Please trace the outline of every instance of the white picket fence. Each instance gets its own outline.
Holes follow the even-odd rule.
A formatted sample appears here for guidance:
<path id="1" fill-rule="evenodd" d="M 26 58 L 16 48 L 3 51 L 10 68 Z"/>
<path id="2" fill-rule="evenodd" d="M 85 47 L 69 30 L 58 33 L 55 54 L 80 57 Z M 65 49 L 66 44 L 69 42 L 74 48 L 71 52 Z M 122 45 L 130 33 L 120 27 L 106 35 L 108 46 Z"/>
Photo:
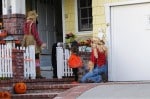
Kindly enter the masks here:
<path id="1" fill-rule="evenodd" d="M 67 65 L 67 60 L 68 60 L 70 55 L 70 51 L 67 49 L 65 49 L 61 47 L 57 47 L 56 49 L 57 63 L 57 74 L 58 78 L 67 77 L 74 75 L 73 74 L 72 69 L 68 67 L 70 66 Z"/>
<path id="2" fill-rule="evenodd" d="M 10 46 L 6 45 L 0 45 L 0 77 L 13 78 L 12 63 L 12 48 Z M 16 49 L 21 50 L 25 50 L 24 53 L 24 76 L 25 78 L 29 78 L 29 77 L 33 79 L 35 79 L 36 75 L 35 66 L 35 46 L 34 45 L 30 46 L 26 48 L 22 48 L 22 47 Z"/>
<path id="3" fill-rule="evenodd" d="M 12 52 L 11 48 L 8 47 L 4 45 L 0 45 L 0 77 L 12 77 L 13 76 L 12 67 Z"/>

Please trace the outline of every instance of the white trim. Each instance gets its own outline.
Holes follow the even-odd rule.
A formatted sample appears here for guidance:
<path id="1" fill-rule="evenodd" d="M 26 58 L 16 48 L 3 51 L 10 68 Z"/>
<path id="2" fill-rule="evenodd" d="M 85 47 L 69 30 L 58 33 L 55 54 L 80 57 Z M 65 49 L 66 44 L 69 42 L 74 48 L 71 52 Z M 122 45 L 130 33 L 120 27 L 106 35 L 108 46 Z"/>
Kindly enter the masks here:
<path id="1" fill-rule="evenodd" d="M 2 0 L 3 11 L 3 15 L 7 15 L 7 1 L 6 0 Z"/>
<path id="2" fill-rule="evenodd" d="M 124 5 L 137 4 L 146 3 L 150 3 L 150 0 L 132 0 L 128 1 L 118 2 L 105 4 L 105 6 L 110 6 L 108 7 L 113 6 L 119 6 Z"/>
<path id="3" fill-rule="evenodd" d="M 113 71 L 113 69 L 110 65 L 112 64 L 112 49 L 111 38 L 112 40 L 111 35 L 111 26 L 110 28 L 111 24 L 111 7 L 119 6 L 130 5 L 137 4 L 150 3 L 150 0 L 133 0 L 131 1 L 126 1 L 122 2 L 110 3 L 104 5 L 105 7 L 105 12 L 106 20 L 106 24 L 110 25 L 108 27 L 107 29 L 106 27 L 106 31 L 108 43 L 108 50 L 109 48 L 108 53 L 108 67 L 109 65 L 108 70 L 108 80 L 111 81 L 112 81 L 110 78 L 111 75 L 111 78 L 114 78 L 114 75 L 111 74 L 111 71 Z"/>
<path id="4" fill-rule="evenodd" d="M 62 0 L 62 18 L 63 30 L 63 43 L 65 43 L 65 15 L 64 4 L 64 0 Z"/>
<path id="5" fill-rule="evenodd" d="M 74 5 L 75 3 L 74 7 L 75 15 L 76 17 L 77 16 L 76 18 L 75 16 L 75 27 L 75 31 L 77 35 L 83 35 L 87 34 L 88 35 L 92 34 L 93 31 L 81 31 L 81 32 L 77 30 L 79 30 L 78 27 L 78 11 L 77 8 L 78 10 L 77 6 L 78 8 L 77 1 L 78 0 L 74 0 Z"/>
<path id="6" fill-rule="evenodd" d="M 76 18 L 75 16 L 75 32 L 78 34 L 79 34 L 78 27 L 78 16 L 77 4 L 77 0 L 74 0 L 74 4 L 76 4 L 74 6 L 75 14 L 76 17 L 77 16 Z"/>
<path id="7" fill-rule="evenodd" d="M 106 35 L 107 38 L 106 38 L 108 42 L 107 44 L 108 50 L 108 67 L 109 65 L 108 72 L 108 80 L 111 81 L 111 79 L 109 79 L 110 74 L 112 76 L 111 72 L 109 71 L 113 69 L 112 68 L 109 68 L 112 66 L 110 66 L 112 64 L 112 60 L 111 59 L 112 55 L 111 48 L 112 50 L 111 45 L 112 45 L 111 42 L 111 35 L 110 31 L 111 33 L 110 28 L 110 19 L 111 21 L 110 16 L 110 6 L 106 6 L 108 7 L 105 7 L 105 10 L 106 14 L 105 12 L 106 20 L 106 24 L 109 25 L 106 29 L 106 33 L 107 37 Z"/>

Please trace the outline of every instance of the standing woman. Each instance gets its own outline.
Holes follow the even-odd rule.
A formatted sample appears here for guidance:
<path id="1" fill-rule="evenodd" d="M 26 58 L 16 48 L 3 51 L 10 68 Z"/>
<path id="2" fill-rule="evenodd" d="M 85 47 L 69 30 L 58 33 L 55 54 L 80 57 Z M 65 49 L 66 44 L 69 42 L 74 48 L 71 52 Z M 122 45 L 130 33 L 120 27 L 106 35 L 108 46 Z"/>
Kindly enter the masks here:
<path id="1" fill-rule="evenodd" d="M 29 11 L 27 17 L 27 18 L 24 25 L 24 37 L 22 42 L 22 46 L 27 47 L 31 45 L 35 45 L 35 49 L 36 65 L 36 77 L 41 77 L 40 68 L 39 63 L 40 65 L 39 60 L 39 54 L 41 53 L 41 49 L 46 47 L 46 44 L 42 42 L 39 36 L 39 33 L 38 33 L 36 24 L 37 18 L 38 15 L 36 13 L 34 9 L 33 11 Z"/>
<path id="2" fill-rule="evenodd" d="M 107 69 L 106 63 L 107 59 L 107 49 L 105 45 L 105 42 L 104 41 L 99 39 L 100 38 L 95 38 L 93 39 L 92 50 L 89 62 L 88 64 L 89 68 L 89 72 L 84 75 L 81 80 L 82 83 L 89 82 L 100 83 L 98 82 L 104 81 L 104 82 L 106 81 Z"/>

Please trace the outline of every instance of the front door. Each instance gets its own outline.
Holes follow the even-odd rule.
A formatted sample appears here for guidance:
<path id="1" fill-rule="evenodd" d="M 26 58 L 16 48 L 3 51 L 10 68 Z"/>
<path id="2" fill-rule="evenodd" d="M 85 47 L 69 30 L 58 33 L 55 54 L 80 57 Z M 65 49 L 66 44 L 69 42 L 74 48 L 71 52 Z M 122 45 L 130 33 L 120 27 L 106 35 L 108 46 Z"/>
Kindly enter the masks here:
<path id="1" fill-rule="evenodd" d="M 41 69 L 44 73 L 47 78 L 47 74 L 49 77 L 52 76 L 49 71 L 46 70 L 51 70 L 52 66 L 51 66 L 52 64 L 51 63 L 52 45 L 57 42 L 62 42 L 63 38 L 62 25 L 62 13 L 61 0 L 38 0 L 36 1 L 37 3 L 37 7 L 36 7 L 38 15 L 38 30 L 40 37 L 44 43 L 45 42 L 47 45 L 48 46 L 44 49 L 42 51 L 41 58 L 40 56 L 41 62 Z M 48 74 L 45 73 L 47 72 Z"/>
<path id="2" fill-rule="evenodd" d="M 55 33 L 54 26 L 54 5 L 52 1 L 53 0 L 37 0 L 37 5 L 38 21 L 38 28 L 39 34 L 43 42 L 45 42 L 47 44 L 47 48 L 42 51 L 43 54 L 49 54 L 51 53 L 51 49 L 52 45 L 56 40 L 56 35 L 53 33 Z"/>

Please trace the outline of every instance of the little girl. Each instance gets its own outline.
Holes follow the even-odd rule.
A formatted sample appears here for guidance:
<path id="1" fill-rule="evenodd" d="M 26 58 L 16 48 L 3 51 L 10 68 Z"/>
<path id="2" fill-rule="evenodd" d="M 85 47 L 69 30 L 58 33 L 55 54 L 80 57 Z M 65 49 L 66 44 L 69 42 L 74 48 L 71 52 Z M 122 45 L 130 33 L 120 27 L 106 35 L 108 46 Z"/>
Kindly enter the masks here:
<path id="1" fill-rule="evenodd" d="M 82 60 L 81 59 L 78 55 L 78 47 L 74 46 L 72 46 L 71 49 L 71 54 L 68 60 L 68 64 L 70 68 L 72 68 L 75 79 L 75 82 L 73 83 L 77 83 L 78 81 L 78 71 L 80 70 L 78 70 L 82 65 Z"/>

